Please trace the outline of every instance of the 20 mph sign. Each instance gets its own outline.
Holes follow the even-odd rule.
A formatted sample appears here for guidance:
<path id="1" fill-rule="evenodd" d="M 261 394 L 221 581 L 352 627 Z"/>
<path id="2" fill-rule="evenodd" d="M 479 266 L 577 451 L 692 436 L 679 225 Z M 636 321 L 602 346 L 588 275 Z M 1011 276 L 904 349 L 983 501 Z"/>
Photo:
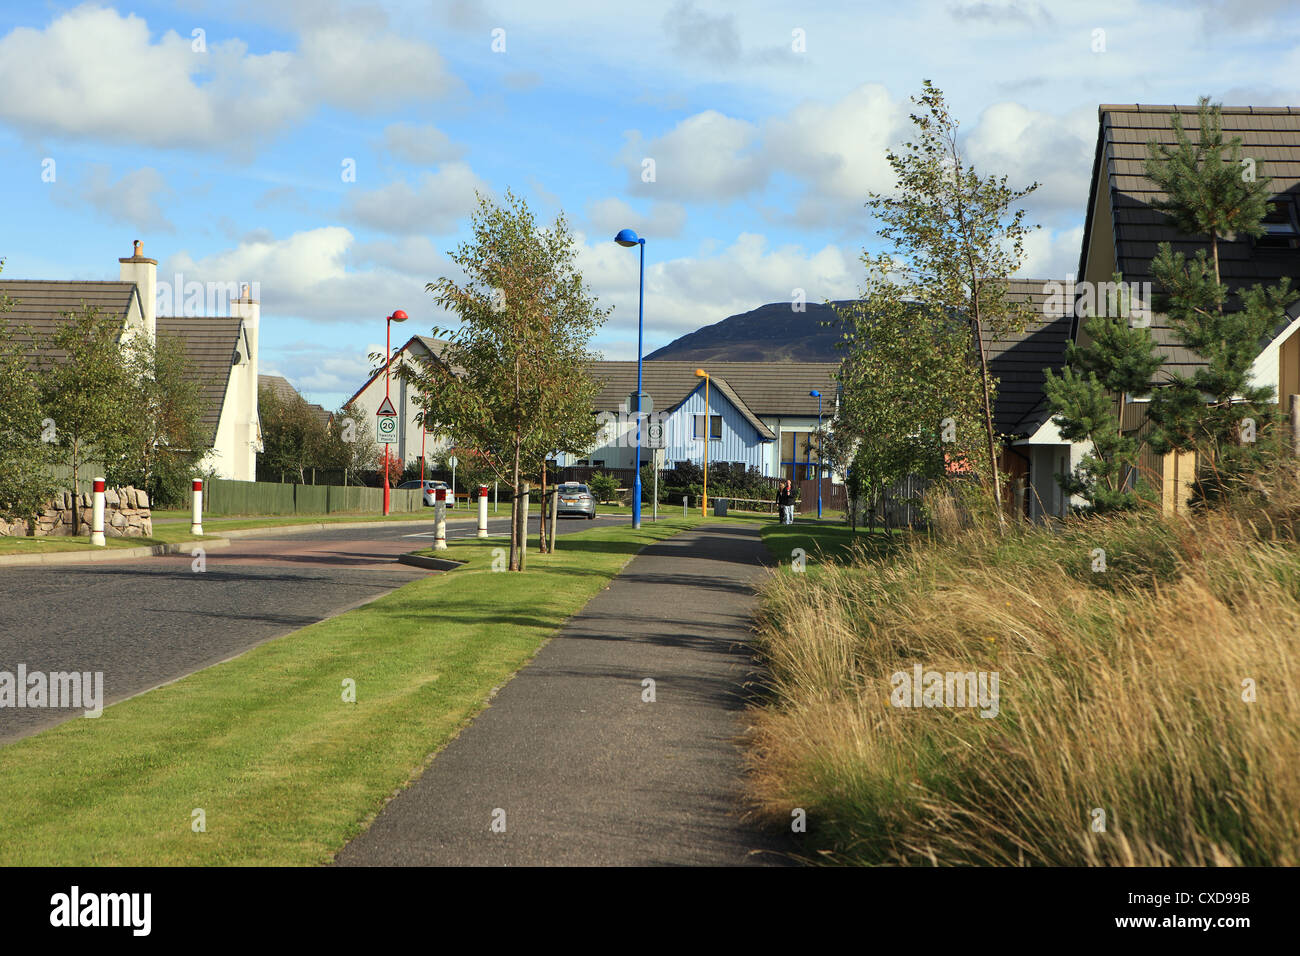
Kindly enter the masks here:
<path id="1" fill-rule="evenodd" d="M 377 413 L 377 419 L 376 434 L 378 443 L 388 444 L 397 442 L 397 424 L 398 420 L 396 411 L 389 398 L 386 396 Z"/>

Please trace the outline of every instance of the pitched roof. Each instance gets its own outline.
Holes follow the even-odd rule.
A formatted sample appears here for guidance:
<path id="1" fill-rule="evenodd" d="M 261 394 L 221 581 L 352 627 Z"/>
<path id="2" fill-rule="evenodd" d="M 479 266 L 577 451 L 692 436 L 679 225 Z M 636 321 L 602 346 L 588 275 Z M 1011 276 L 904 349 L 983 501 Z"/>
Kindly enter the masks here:
<path id="1" fill-rule="evenodd" d="M 292 384 L 283 376 L 259 374 L 258 379 L 258 390 L 269 389 L 283 402 L 289 402 L 297 400 L 305 400 Z M 315 418 L 327 426 L 333 418 L 333 414 L 319 404 L 307 403 L 309 409 Z"/>
<path id="2" fill-rule="evenodd" d="M 394 351 L 394 360 L 403 353 L 408 351 L 419 358 L 426 359 L 430 357 L 440 360 L 448 344 L 446 341 L 416 334 Z M 383 372 L 383 366 L 376 370 L 367 379 L 344 404 L 349 405 L 359 397 Z"/>
<path id="3" fill-rule="evenodd" d="M 1167 198 L 1144 173 L 1148 140 L 1171 146 L 1176 142 L 1170 115 L 1179 112 L 1185 131 L 1194 143 L 1199 135 L 1198 107 L 1166 105 L 1100 105 L 1099 129 L 1079 273 L 1082 277 L 1089 253 L 1098 188 L 1105 188 L 1114 230 L 1115 268 L 1128 282 L 1154 282 L 1149 268 L 1159 242 L 1166 242 L 1189 257 L 1210 246 L 1208 237 L 1182 234 L 1152 204 L 1153 200 Z M 1242 155 L 1257 160 L 1256 174 L 1272 178 L 1273 203 L 1300 213 L 1295 204 L 1300 195 L 1300 107 L 1233 107 L 1223 106 L 1221 111 L 1224 139 L 1242 138 Z M 1269 286 L 1285 276 L 1300 281 L 1300 251 L 1293 248 L 1268 248 L 1247 237 L 1219 241 L 1220 273 L 1231 290 L 1261 282 Z M 1204 361 L 1177 341 L 1163 316 L 1155 315 L 1151 329 L 1159 351 L 1167 358 L 1160 380 L 1172 374 L 1188 375 Z"/>
<path id="4" fill-rule="evenodd" d="M 130 311 L 131 302 L 137 295 L 135 283 L 128 281 L 61 281 L 39 280 L 2 280 L 0 284 L 0 297 L 12 299 L 13 309 L 0 315 L 0 320 L 13 327 L 29 327 L 36 336 L 49 336 L 65 319 L 66 314 L 79 312 L 85 306 L 98 308 L 101 314 L 125 321 Z M 14 339 L 21 344 L 30 345 L 31 338 L 24 334 L 17 334 Z"/>
<path id="5" fill-rule="evenodd" d="M 1052 291 L 1053 280 L 1011 279 L 1008 284 L 1006 300 L 1028 304 L 1036 319 L 1027 324 L 1023 332 L 994 337 L 986 329 L 984 340 L 991 375 L 999 379 L 994 406 L 994 426 L 1003 435 L 1031 435 L 1051 415 L 1042 390 L 1046 369 L 1060 370 L 1064 363 L 1064 350 L 1070 338 L 1072 310 L 1066 307 L 1063 282 L 1056 282 L 1057 288 Z"/>
<path id="6" fill-rule="evenodd" d="M 191 365 L 191 377 L 200 384 L 200 397 L 204 404 L 202 423 L 208 431 L 208 441 L 214 444 L 217 429 L 229 382 L 233 355 L 242 331 L 242 320 L 236 317 L 159 317 L 156 321 L 157 336 L 174 336 L 184 344 L 187 357 Z"/>
<path id="7" fill-rule="evenodd" d="M 742 411 L 748 410 L 753 416 L 817 416 L 819 402 L 808 394 L 813 388 L 823 392 L 822 409 L 828 418 L 833 413 L 837 384 L 835 377 L 839 362 L 800 363 L 778 362 L 709 362 L 704 365 L 715 383 L 721 378 L 736 397 L 733 401 Z M 643 389 L 651 395 L 657 409 L 673 409 L 693 392 L 700 381 L 694 374 L 701 362 L 675 360 L 643 360 Z M 603 384 L 595 402 L 598 411 L 615 411 L 636 387 L 636 361 L 596 361 L 587 365 L 588 373 Z"/>

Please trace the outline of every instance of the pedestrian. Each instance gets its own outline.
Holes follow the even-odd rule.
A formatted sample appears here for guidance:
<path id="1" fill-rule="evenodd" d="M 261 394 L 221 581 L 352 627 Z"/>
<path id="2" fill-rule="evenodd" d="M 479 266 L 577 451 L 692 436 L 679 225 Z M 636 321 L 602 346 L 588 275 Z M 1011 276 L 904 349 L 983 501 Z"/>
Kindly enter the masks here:
<path id="1" fill-rule="evenodd" d="M 777 503 L 780 510 L 781 525 L 793 525 L 794 505 L 795 498 L 791 482 L 788 478 L 778 490 Z"/>

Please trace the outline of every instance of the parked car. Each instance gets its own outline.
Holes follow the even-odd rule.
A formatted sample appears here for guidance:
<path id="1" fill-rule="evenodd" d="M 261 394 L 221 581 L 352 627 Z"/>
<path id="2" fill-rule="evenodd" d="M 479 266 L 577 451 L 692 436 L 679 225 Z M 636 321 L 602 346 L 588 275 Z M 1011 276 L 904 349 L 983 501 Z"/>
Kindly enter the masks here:
<path id="1" fill-rule="evenodd" d="M 557 515 L 573 515 L 584 516 L 591 520 L 596 516 L 596 501 L 587 485 L 573 482 L 566 482 L 558 485 L 558 500 Z"/>
<path id="2" fill-rule="evenodd" d="M 441 488 L 447 492 L 445 499 L 447 507 L 454 506 L 449 486 L 446 482 L 426 479 L 424 483 L 423 504 L 431 507 L 436 505 L 436 491 Z M 403 482 L 396 487 L 399 489 L 416 489 L 421 487 L 421 480 L 412 480 Z"/>

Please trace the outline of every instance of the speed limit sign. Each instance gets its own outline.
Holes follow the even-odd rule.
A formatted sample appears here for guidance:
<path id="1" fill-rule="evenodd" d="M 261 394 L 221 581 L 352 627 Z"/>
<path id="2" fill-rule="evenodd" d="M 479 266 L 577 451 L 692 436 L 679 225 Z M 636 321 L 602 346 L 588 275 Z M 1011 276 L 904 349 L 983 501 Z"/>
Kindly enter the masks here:
<path id="1" fill-rule="evenodd" d="M 395 443 L 397 439 L 397 416 L 383 416 L 377 418 L 377 442 L 386 444 L 391 443 Z"/>

